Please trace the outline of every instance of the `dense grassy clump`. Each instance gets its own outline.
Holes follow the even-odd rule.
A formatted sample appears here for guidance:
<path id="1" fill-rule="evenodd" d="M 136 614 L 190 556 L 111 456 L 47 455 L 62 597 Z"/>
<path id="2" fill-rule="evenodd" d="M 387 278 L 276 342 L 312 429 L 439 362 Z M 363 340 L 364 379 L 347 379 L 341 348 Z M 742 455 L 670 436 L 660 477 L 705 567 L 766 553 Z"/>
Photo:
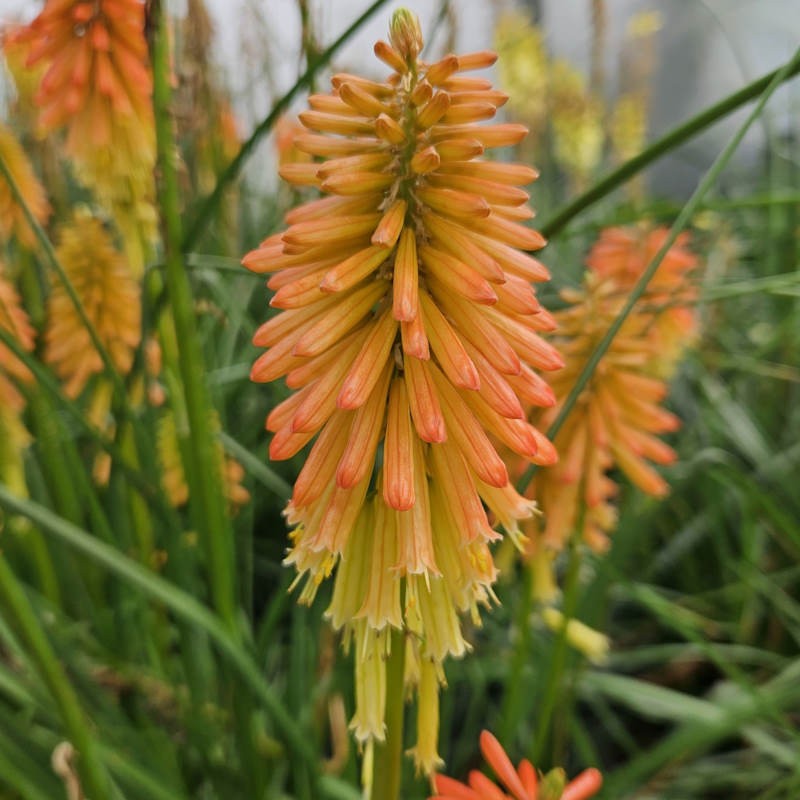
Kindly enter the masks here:
<path id="1" fill-rule="evenodd" d="M 315 189 L 275 187 L 247 175 L 249 160 L 268 133 L 283 164 L 311 159 L 293 150 L 284 112 L 306 92 L 326 84 L 343 44 L 360 38 L 360 27 L 386 3 L 374 2 L 335 42 L 302 3 L 304 71 L 245 140 L 237 133 L 230 95 L 209 63 L 213 32 L 201 0 L 191 0 L 185 20 L 171 19 L 159 3 L 109 2 L 111 46 L 91 38 L 91 47 L 113 53 L 114 14 L 128 4 L 139 67 L 105 91 L 108 139 L 88 149 L 67 118 L 53 114 L 45 137 L 36 116 L 46 64 L 33 56 L 39 32 L 5 31 L 4 47 L 10 79 L 8 122 L 0 122 L 0 798 L 380 798 L 384 780 L 403 782 L 400 797 L 416 800 L 432 794 L 410 758 L 391 763 L 414 740 L 414 714 L 387 714 L 388 742 L 367 745 L 366 758 L 347 729 L 354 712 L 353 659 L 325 618 L 332 590 L 323 583 L 311 605 L 297 605 L 283 513 L 308 448 L 287 460 L 269 463 L 264 413 L 290 396 L 282 382 L 250 384 L 254 332 L 272 312 L 262 280 L 239 266 L 241 256 L 281 229 L 283 214 L 315 196 Z M 656 348 L 646 381 L 635 385 L 670 388 L 657 412 L 665 444 L 645 446 L 670 492 L 651 482 L 625 458 L 602 465 L 609 517 L 593 517 L 597 509 L 579 498 L 565 539 L 537 550 L 546 522 L 533 519 L 495 547 L 497 603 L 479 625 L 464 623 L 472 651 L 445 664 L 438 751 L 453 776 L 480 767 L 479 738 L 490 728 L 514 760 L 529 757 L 543 773 L 562 765 L 570 776 L 596 766 L 605 774 L 599 798 L 795 798 L 800 796 L 800 171 L 796 139 L 768 139 L 756 177 L 720 190 L 725 172 L 735 164 L 741 135 L 763 117 L 771 94 L 800 71 L 799 55 L 658 138 L 647 137 L 653 65 L 632 56 L 652 49 L 658 20 L 642 18 L 626 45 L 627 84 L 608 98 L 599 66 L 602 63 L 602 19 L 596 18 L 591 81 L 547 53 L 541 31 L 520 17 L 498 23 L 499 87 L 510 94 L 504 122 L 522 122 L 532 131 L 507 159 L 535 165 L 543 173 L 531 190 L 538 229 L 551 241 L 543 256 L 553 281 L 538 288 L 538 299 L 564 321 L 581 291 L 593 286 L 584 266 L 602 231 L 622 227 L 663 237 L 614 299 L 608 322 L 546 419 L 547 432 L 565 460 L 571 416 L 583 409 L 599 376 L 608 375 L 621 341 L 647 341 L 665 309 L 679 306 L 692 316 L 676 357 Z M 683 204 L 665 200 L 643 180 L 646 168 L 740 107 L 749 115 Z M 688 248 L 694 264 L 666 294 L 653 293 L 676 246 Z M 505 452 L 519 493 L 541 485 L 541 472 Z M 445 26 L 466 10 L 444 2 L 437 26 Z M 97 23 L 75 0 L 68 25 Z M 142 148 L 128 146 L 141 125 Z"/>

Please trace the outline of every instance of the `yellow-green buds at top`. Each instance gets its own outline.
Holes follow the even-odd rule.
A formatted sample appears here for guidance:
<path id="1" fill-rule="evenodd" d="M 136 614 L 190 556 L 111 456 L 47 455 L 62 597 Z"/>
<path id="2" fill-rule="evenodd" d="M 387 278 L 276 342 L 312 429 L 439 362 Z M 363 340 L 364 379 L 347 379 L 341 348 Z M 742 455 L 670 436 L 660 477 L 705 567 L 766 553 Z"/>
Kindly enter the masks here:
<path id="1" fill-rule="evenodd" d="M 389 36 L 391 45 L 406 61 L 413 61 L 419 56 L 423 46 L 423 39 L 418 16 L 406 8 L 400 8 L 394 12 L 390 24 Z"/>

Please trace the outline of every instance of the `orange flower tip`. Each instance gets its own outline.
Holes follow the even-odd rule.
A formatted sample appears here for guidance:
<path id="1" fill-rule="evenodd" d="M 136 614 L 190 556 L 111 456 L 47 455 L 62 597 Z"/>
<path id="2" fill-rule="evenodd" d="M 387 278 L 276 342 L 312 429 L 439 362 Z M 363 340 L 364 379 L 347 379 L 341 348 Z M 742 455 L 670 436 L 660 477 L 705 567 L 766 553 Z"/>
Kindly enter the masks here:
<path id="1" fill-rule="evenodd" d="M 433 88 L 429 81 L 423 79 L 417 83 L 416 87 L 412 91 L 410 97 L 412 103 L 416 108 L 426 103 L 431 99 L 433 92 Z"/>
<path id="2" fill-rule="evenodd" d="M 251 382 L 258 383 L 264 383 L 269 382 L 269 378 L 266 379 L 262 377 L 263 370 L 260 366 L 257 360 L 252 366 L 250 371 L 249 378 Z"/>
<path id="3" fill-rule="evenodd" d="M 375 132 L 378 137 L 383 140 L 396 145 L 404 143 L 405 139 L 405 134 L 402 128 L 396 121 L 386 114 L 380 114 L 375 121 Z"/>
<path id="4" fill-rule="evenodd" d="M 393 305 L 393 317 L 400 322 L 412 322 L 416 317 L 417 313 L 417 307 L 413 305 L 411 301 L 406 298 L 402 298 L 398 303 Z"/>
<path id="5" fill-rule="evenodd" d="M 378 226 L 371 237 L 371 244 L 388 248 L 393 247 L 397 241 L 403 229 L 407 207 L 406 201 L 401 199 L 392 204 L 385 212 Z"/>
<path id="6" fill-rule="evenodd" d="M 429 67 L 426 74 L 426 78 L 429 83 L 433 85 L 439 85 L 459 70 L 459 57 L 453 54 L 449 54 Z"/>
<path id="7" fill-rule="evenodd" d="M 362 405 L 358 386 L 354 384 L 351 385 L 346 382 L 338 394 L 336 402 L 337 408 L 344 410 L 354 410 L 358 408 Z"/>
<path id="8" fill-rule="evenodd" d="M 397 511 L 407 511 L 413 508 L 415 503 L 414 485 L 397 485 L 395 481 L 392 486 L 384 485 L 384 491 L 383 496 L 387 505 Z"/>
<path id="9" fill-rule="evenodd" d="M 436 150 L 442 160 L 453 161 L 468 160 L 479 156 L 483 154 L 485 149 L 483 144 L 479 140 L 472 138 L 462 139 L 443 140 L 437 143 Z"/>
<path id="10" fill-rule="evenodd" d="M 490 464 L 484 464 L 484 474 L 480 477 L 491 486 L 502 489 L 508 485 L 509 479 L 507 468 L 499 457 Z"/>
<path id="11" fill-rule="evenodd" d="M 451 217 L 467 219 L 486 218 L 491 214 L 491 208 L 484 198 L 478 195 L 445 188 L 425 187 L 417 190 L 420 200 L 434 210 Z"/>
<path id="12" fill-rule="evenodd" d="M 498 56 L 495 52 L 486 50 L 457 56 L 459 71 L 468 71 L 487 68 L 496 63 Z"/>
<path id="13" fill-rule="evenodd" d="M 602 774 L 595 768 L 588 768 L 571 781 L 562 794 L 562 800 L 587 800 L 595 795 L 601 788 L 603 781 Z"/>
<path id="14" fill-rule="evenodd" d="M 482 753 L 501 781 L 509 790 L 517 800 L 526 800 L 528 794 L 510 760 L 508 756 L 500 743 L 488 730 L 483 730 L 479 740 Z"/>
<path id="15" fill-rule="evenodd" d="M 537 442 L 538 446 L 537 452 L 531 459 L 532 463 L 541 466 L 551 466 L 557 464 L 559 459 L 557 451 L 555 447 L 549 440 L 542 436 Z"/>
<path id="16" fill-rule="evenodd" d="M 247 253 L 243 258 L 241 262 L 243 266 L 252 272 L 263 274 L 271 271 L 270 264 L 274 256 L 271 250 L 267 256 L 260 247 Z"/>
<path id="17" fill-rule="evenodd" d="M 538 368 L 548 371 L 556 371 L 564 368 L 565 362 L 561 354 L 553 348 L 548 348 L 548 352 L 545 355 L 544 353 Z"/>
<path id="18" fill-rule="evenodd" d="M 399 52 L 393 48 L 390 44 L 384 41 L 379 41 L 375 43 L 373 50 L 376 56 L 390 67 L 400 74 L 402 74 L 408 71 L 408 65 Z"/>
<path id="19" fill-rule="evenodd" d="M 435 148 L 431 146 L 415 154 L 411 160 L 411 168 L 414 173 L 420 175 L 428 174 L 438 168 L 441 163 L 441 159 Z"/>
<path id="20" fill-rule="evenodd" d="M 296 185 L 309 186 L 315 186 L 319 184 L 319 177 L 318 175 L 319 165 L 312 163 L 287 163 L 279 167 L 278 172 L 281 178 L 289 183 Z"/>
<path id="21" fill-rule="evenodd" d="M 558 324 L 552 314 L 547 310 L 540 306 L 535 313 L 536 314 L 537 330 L 549 332 L 557 330 Z"/>

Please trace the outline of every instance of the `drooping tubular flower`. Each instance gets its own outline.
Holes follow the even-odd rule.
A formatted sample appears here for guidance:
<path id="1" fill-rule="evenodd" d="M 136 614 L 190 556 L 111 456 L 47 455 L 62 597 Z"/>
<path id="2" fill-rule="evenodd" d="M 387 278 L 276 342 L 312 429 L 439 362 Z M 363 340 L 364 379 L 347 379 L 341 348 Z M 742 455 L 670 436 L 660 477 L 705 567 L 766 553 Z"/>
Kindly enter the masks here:
<path id="1" fill-rule="evenodd" d="M 616 466 L 641 490 L 656 497 L 666 495 L 669 486 L 650 464 L 672 464 L 677 454 L 658 437 L 679 427 L 679 419 L 659 405 L 669 389 L 660 376 L 673 373 L 677 356 L 691 342 L 696 330 L 695 316 L 687 304 L 694 294 L 686 279 L 686 271 L 695 265 L 695 259 L 681 240 L 666 256 L 644 296 L 638 302 L 611 344 L 558 435 L 561 462 L 551 470 L 535 475 L 531 490 L 545 516 L 541 535 L 534 538 L 549 548 L 560 549 L 577 526 L 588 545 L 602 551 L 616 522 L 613 500 L 617 487 L 606 473 Z M 589 267 L 582 290 L 566 290 L 561 293 L 569 307 L 554 314 L 560 328 L 556 342 L 565 355 L 568 366 L 554 377 L 553 387 L 560 400 L 559 405 L 536 415 L 536 423 L 544 428 L 552 423 L 586 363 L 619 312 L 634 284 L 663 240 L 663 231 L 648 234 L 640 245 L 636 234 L 618 228 L 603 232 L 587 260 Z"/>
<path id="2" fill-rule="evenodd" d="M 41 223 L 47 219 L 50 209 L 46 194 L 33 169 L 23 149 L 10 129 L 0 121 L 0 157 L 11 175 L 25 203 L 35 219 Z M 35 236 L 29 225 L 22 207 L 16 200 L 8 183 L 4 177 L 0 176 L 0 240 L 16 235 L 23 244 L 31 247 L 35 242 Z"/>
<path id="3" fill-rule="evenodd" d="M 428 800 L 586 800 L 596 795 L 602 784 L 602 775 L 597 769 L 588 768 L 567 784 L 563 770 L 556 769 L 540 777 L 529 760 L 523 759 L 516 770 L 498 739 L 485 729 L 480 735 L 480 747 L 485 759 L 493 769 L 506 793 L 481 772 L 474 770 L 470 773 L 468 785 L 443 775 L 434 775 L 434 783 L 437 794 Z"/>
<path id="4" fill-rule="evenodd" d="M 152 80 L 144 31 L 145 5 L 141 0 L 47 0 L 42 11 L 28 26 L 19 29 L 11 35 L 13 41 L 28 48 L 26 64 L 29 68 L 43 63 L 46 67 L 35 100 L 40 109 L 39 124 L 42 135 L 63 127 L 67 130 L 66 148 L 75 165 L 79 178 L 94 191 L 111 212 L 122 230 L 132 265 L 137 272 L 142 268 L 141 242 L 154 236 L 155 214 L 152 204 L 154 190 L 155 136 L 151 102 Z"/>
<path id="5" fill-rule="evenodd" d="M 436 766 L 437 693 L 443 658 L 467 651 L 458 616 L 490 602 L 496 572 L 488 544 L 501 536 L 490 524 L 485 507 L 513 538 L 519 535 L 518 520 L 531 516 L 534 506 L 514 491 L 495 442 L 538 464 L 553 464 L 556 450 L 525 418 L 522 404 L 551 405 L 555 398 L 537 371 L 560 369 L 563 359 L 539 334 L 552 328 L 552 317 L 541 307 L 529 282 L 549 277 L 541 262 L 521 251 L 541 248 L 543 237 L 524 224 L 532 215 L 521 187 L 537 177 L 530 167 L 481 159 L 486 149 L 517 143 L 526 133 L 521 125 L 477 123 L 491 118 L 506 98 L 483 79 L 460 74 L 494 63 L 494 53 L 450 55 L 430 65 L 419 59 L 422 41 L 417 18 L 403 10 L 393 16 L 389 43 L 377 42 L 374 52 L 395 71 L 382 84 L 343 74 L 334 76 L 332 94 L 312 96 L 300 120 L 309 131 L 295 136 L 296 147 L 324 161 L 284 164 L 280 175 L 295 185 L 319 188 L 327 197 L 304 204 L 287 214 L 288 229 L 269 237 L 243 260 L 252 271 L 271 274 L 272 307 L 281 311 L 258 329 L 253 342 L 268 349 L 253 365 L 251 379 L 264 383 L 283 376 L 294 393 L 269 414 L 272 459 L 289 458 L 315 439 L 285 512 L 293 529 L 289 561 L 307 579 L 300 599 L 310 602 L 321 582 L 336 571 L 329 617 L 354 642 L 358 707 L 353 722 L 358 740 L 383 739 L 387 657 L 393 629 L 407 632 L 407 683 L 417 687 L 421 698 L 416 763 L 427 772 Z"/>
<path id="6" fill-rule="evenodd" d="M 98 219 L 79 212 L 73 221 L 61 230 L 57 256 L 73 286 L 89 319 L 93 324 L 114 365 L 121 374 L 129 372 L 141 335 L 140 290 L 123 255 L 115 249 L 109 234 Z M 76 398 L 83 390 L 91 376 L 104 370 L 102 360 L 65 288 L 59 283 L 55 283 L 48 301 L 45 358 L 65 383 L 65 393 Z"/>

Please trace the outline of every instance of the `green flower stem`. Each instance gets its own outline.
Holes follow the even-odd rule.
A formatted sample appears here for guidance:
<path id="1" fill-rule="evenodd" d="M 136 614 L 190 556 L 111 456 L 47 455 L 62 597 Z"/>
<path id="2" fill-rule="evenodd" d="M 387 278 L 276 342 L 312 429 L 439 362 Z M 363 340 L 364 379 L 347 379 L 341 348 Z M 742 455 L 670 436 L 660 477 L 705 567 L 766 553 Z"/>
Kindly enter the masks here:
<path id="1" fill-rule="evenodd" d="M 777 88 L 790 76 L 800 71 L 800 48 L 791 59 L 780 69 L 768 76 L 769 80 L 764 87 L 762 80 L 756 83 L 763 87 L 759 101 L 751 113 L 707 171 L 688 201 L 683 207 L 664 242 L 631 291 L 622 309 L 588 360 L 555 420 L 546 433 L 549 439 L 553 439 L 566 421 L 580 395 L 586 387 L 599 363 L 635 305 L 642 296 L 665 256 L 702 203 L 704 197 L 714 185 L 751 126 L 760 115 L 767 102 Z M 525 491 L 536 470 L 536 465 L 531 465 L 520 478 L 517 489 L 521 492 Z"/>
<path id="2" fill-rule="evenodd" d="M 583 513 L 585 509 L 581 508 L 576 529 L 570 541 L 568 551 L 568 560 L 564 591 L 563 618 L 562 626 L 556 637 L 554 644 L 547 674 L 536 726 L 536 732 L 531 749 L 531 759 L 534 764 L 541 765 L 546 746 L 549 738 L 552 716 L 561 693 L 559 683 L 564 675 L 564 669 L 567 652 L 567 641 L 566 634 L 569 621 L 574 617 L 577 605 L 581 557 L 580 532 L 583 526 Z"/>
<path id="3" fill-rule="evenodd" d="M 204 374 L 203 358 L 194 317 L 193 298 L 181 255 L 181 211 L 176 166 L 176 146 L 173 134 L 170 108 L 171 96 L 167 13 L 165 4 L 160 4 L 153 53 L 154 91 L 153 95 L 157 140 L 158 163 L 160 172 L 159 197 L 162 216 L 165 257 L 165 277 L 178 343 L 178 361 L 176 373 L 181 376 L 188 420 L 188 459 L 184 466 L 191 490 L 190 499 L 195 521 L 206 547 L 214 606 L 228 629 L 235 635 L 238 629 L 233 570 L 233 537 L 223 494 L 217 446 L 212 428 L 212 408 Z"/>
<path id="4" fill-rule="evenodd" d="M 371 16 L 387 3 L 387 0 L 375 0 L 333 43 L 308 64 L 306 71 L 301 75 L 291 89 L 276 102 L 265 119 L 257 127 L 219 177 L 215 186 L 211 193 L 201 204 L 182 242 L 183 253 L 191 250 L 203 232 L 220 201 L 226 188 L 239 174 L 245 162 L 252 153 L 261 139 L 270 131 L 282 113 L 284 113 L 298 93 L 311 85 L 318 71 L 328 63 L 334 55 Z"/>
<path id="5" fill-rule="evenodd" d="M 545 237 L 550 238 L 559 232 L 575 217 L 656 160 L 747 103 L 765 93 L 769 97 L 776 87 L 800 72 L 800 62 L 793 58 L 787 65 L 763 76 L 711 106 L 686 122 L 670 131 L 639 154 L 616 169 L 545 222 L 540 230 Z M 751 119 L 745 125 L 750 127 Z"/>
<path id="6" fill-rule="evenodd" d="M 90 732 L 88 722 L 71 685 L 50 645 L 38 619 L 25 594 L 4 557 L 0 555 L 0 599 L 3 615 L 13 622 L 26 645 L 59 710 L 64 726 L 66 735 L 79 753 L 78 767 L 86 794 L 94 800 L 106 800 L 110 795 L 110 782 L 109 777 L 98 756 L 95 742 Z"/>
<path id="7" fill-rule="evenodd" d="M 522 574 L 523 586 L 518 596 L 516 613 L 514 618 L 513 627 L 516 638 L 511 659 L 508 677 L 505 684 L 498 737 L 502 742 L 510 742 L 520 718 L 527 708 L 522 701 L 523 684 L 525 668 L 530 662 L 532 634 L 531 615 L 533 608 L 533 580 L 531 567 L 526 567 Z"/>
<path id="8" fill-rule="evenodd" d="M 387 663 L 386 686 L 386 739 L 384 743 L 375 745 L 375 755 L 374 770 L 370 800 L 400 800 L 401 796 L 404 730 L 404 679 L 406 639 L 404 630 L 393 630 L 391 634 L 391 652 Z"/>

